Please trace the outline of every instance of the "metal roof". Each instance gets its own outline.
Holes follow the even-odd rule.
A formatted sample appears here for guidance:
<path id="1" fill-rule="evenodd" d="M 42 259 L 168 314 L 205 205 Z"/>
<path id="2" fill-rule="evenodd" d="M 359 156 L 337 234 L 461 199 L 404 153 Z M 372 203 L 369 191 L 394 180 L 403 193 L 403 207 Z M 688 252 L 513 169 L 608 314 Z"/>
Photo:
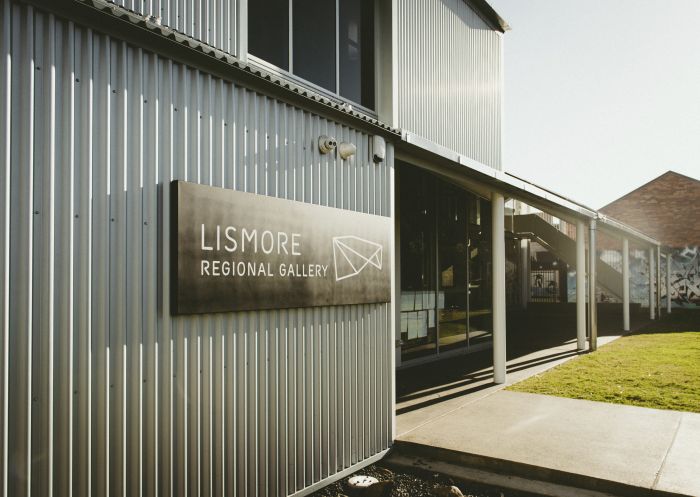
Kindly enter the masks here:
<path id="1" fill-rule="evenodd" d="M 510 26 L 486 0 L 466 0 L 469 5 L 476 10 L 499 31 L 504 32 L 512 29 Z"/>
<path id="2" fill-rule="evenodd" d="M 616 236 L 624 236 L 645 244 L 661 246 L 661 242 L 634 228 L 620 221 L 605 215 L 594 209 L 539 185 L 506 172 L 497 170 L 481 163 L 407 131 L 403 131 L 401 147 L 405 148 L 409 154 L 422 150 L 435 157 L 439 157 L 452 164 L 452 172 L 457 171 L 477 182 L 484 184 L 508 194 L 540 209 L 554 214 L 558 217 L 581 218 L 599 221 L 598 227 Z"/>
<path id="3" fill-rule="evenodd" d="M 29 0 L 48 10 L 65 14 L 69 12 L 76 13 L 76 7 L 82 7 L 80 14 L 95 21 L 95 14 L 125 21 L 142 31 L 170 41 L 189 51 L 194 50 L 224 64 L 239 75 L 247 75 L 247 81 L 255 81 L 278 88 L 286 95 L 297 95 L 305 100 L 346 116 L 356 122 L 401 138 L 402 143 L 425 151 L 433 156 L 440 156 L 467 171 L 476 179 L 531 202 L 578 217 L 601 220 L 602 225 L 615 232 L 621 232 L 646 243 L 659 246 L 660 242 L 625 224 L 531 182 L 488 166 L 416 135 L 391 126 L 355 109 L 345 102 L 334 100 L 305 86 L 294 83 L 285 77 L 243 61 L 221 50 L 160 24 L 159 20 L 151 16 L 143 16 L 104 0 Z M 485 0 L 467 0 L 473 6 L 502 32 L 511 28 Z M 98 26 L 113 31 L 118 31 L 119 27 L 101 21 Z"/>
<path id="4" fill-rule="evenodd" d="M 142 31 L 141 36 L 160 37 L 176 43 L 182 50 L 179 59 L 188 64 L 193 64 L 187 51 L 195 51 L 228 66 L 228 71 L 222 75 L 231 79 L 232 76 L 240 77 L 245 74 L 244 81 L 266 85 L 266 91 L 272 85 L 284 91 L 287 96 L 299 95 L 309 102 L 315 103 L 368 125 L 373 128 L 394 135 L 400 135 L 400 130 L 353 108 L 349 103 L 331 98 L 306 86 L 295 83 L 281 75 L 276 74 L 252 63 L 245 62 L 232 55 L 161 24 L 158 19 L 152 16 L 143 16 L 106 0 L 29 0 L 44 9 L 64 15 L 71 14 L 85 20 L 89 19 L 96 23 L 103 16 L 122 21 L 120 26 L 111 26 L 103 21 L 97 26 L 113 35 L 125 38 L 127 34 L 121 31 L 126 23 Z M 197 66 L 201 66 L 206 59 L 202 58 Z M 152 46 L 150 43 L 143 46 Z M 221 75 L 221 69 L 217 72 Z"/>

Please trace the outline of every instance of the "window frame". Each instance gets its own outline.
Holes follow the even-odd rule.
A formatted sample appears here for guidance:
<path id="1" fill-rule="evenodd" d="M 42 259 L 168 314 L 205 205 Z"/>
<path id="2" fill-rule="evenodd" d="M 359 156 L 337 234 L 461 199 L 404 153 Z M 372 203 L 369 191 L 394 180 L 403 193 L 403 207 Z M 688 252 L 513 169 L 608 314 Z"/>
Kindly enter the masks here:
<path id="1" fill-rule="evenodd" d="M 251 63 L 281 78 L 287 79 L 301 86 L 305 86 L 309 89 L 343 105 L 348 106 L 353 110 L 360 112 L 374 118 L 378 117 L 378 111 L 363 105 L 340 94 L 340 21 L 339 17 L 340 7 L 340 0 L 335 0 L 335 92 L 294 74 L 293 39 L 294 35 L 293 28 L 293 0 L 288 0 L 288 61 L 289 69 L 286 70 L 251 53 L 247 42 L 246 45 L 246 61 Z M 377 18 L 378 12 L 377 3 L 373 2 L 374 10 L 372 30 L 373 28 L 374 74 L 374 105 L 378 107 L 377 98 L 379 87 L 378 55 Z M 248 18 L 244 21 L 246 25 L 246 37 L 248 37 Z"/>

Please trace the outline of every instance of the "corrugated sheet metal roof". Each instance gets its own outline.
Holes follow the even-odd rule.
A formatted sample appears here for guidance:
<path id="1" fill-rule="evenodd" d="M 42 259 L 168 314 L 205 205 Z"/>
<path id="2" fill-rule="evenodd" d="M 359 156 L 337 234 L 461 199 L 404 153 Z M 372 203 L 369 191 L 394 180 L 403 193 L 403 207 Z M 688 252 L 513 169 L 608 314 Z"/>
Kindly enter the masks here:
<path id="1" fill-rule="evenodd" d="M 348 103 L 331 99 L 324 95 L 257 66 L 243 61 L 234 56 L 205 43 L 183 34 L 161 24 L 158 18 L 151 16 L 143 16 L 106 0 L 74 0 L 74 3 L 90 7 L 128 21 L 143 28 L 153 31 L 188 48 L 197 50 L 224 62 L 233 68 L 252 75 L 286 90 L 318 103 L 396 135 L 402 137 L 402 131 L 354 109 Z M 509 28 L 507 24 L 485 0 L 466 0 L 473 6 L 478 9 L 480 13 L 499 26 L 502 32 Z M 602 216 L 601 221 L 608 227 L 635 235 L 647 242 L 655 244 L 660 244 L 657 240 L 640 233 L 618 221 Z M 546 200 L 553 196 L 575 205 L 586 211 L 586 207 L 552 192 L 545 191 L 536 186 L 540 191 L 534 194 Z M 524 190 L 529 192 L 527 185 L 520 185 Z M 507 176 L 502 173 L 501 179 Z"/>
<path id="2" fill-rule="evenodd" d="M 244 71 L 314 101 L 325 105 L 348 115 L 395 134 L 400 135 L 400 130 L 353 108 L 350 104 L 329 98 L 322 94 L 265 70 L 253 64 L 244 62 L 232 55 L 161 24 L 158 18 L 151 16 L 143 16 L 127 9 L 116 5 L 106 0 L 76 0 L 77 3 L 86 5 L 130 22 L 157 33 L 189 48 L 194 49 L 225 62 L 236 69 Z"/>
<path id="3" fill-rule="evenodd" d="M 506 22 L 486 0 L 465 0 L 470 6 L 476 10 L 498 30 L 504 32 L 511 29 L 510 25 Z"/>

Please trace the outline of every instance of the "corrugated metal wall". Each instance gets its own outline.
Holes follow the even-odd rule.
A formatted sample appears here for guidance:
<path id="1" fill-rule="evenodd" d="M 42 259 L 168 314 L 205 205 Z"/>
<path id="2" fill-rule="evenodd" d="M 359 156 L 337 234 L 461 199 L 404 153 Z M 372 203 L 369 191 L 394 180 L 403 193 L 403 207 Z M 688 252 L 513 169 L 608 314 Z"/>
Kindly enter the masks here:
<path id="1" fill-rule="evenodd" d="M 501 93 L 502 89 L 501 56 L 501 35 L 492 29 L 462 0 L 398 0 L 398 102 L 400 127 L 497 169 L 501 169 Z"/>
<path id="2" fill-rule="evenodd" d="M 158 18 L 162 25 L 184 34 L 232 55 L 237 55 L 237 0 L 100 0 L 123 7 L 143 16 Z"/>
<path id="3" fill-rule="evenodd" d="M 67 496 L 209 495 L 270 496 L 291 494 L 389 447 L 391 434 L 391 318 L 388 304 L 171 317 L 169 311 L 169 214 L 168 183 L 175 178 L 380 215 L 390 215 L 391 146 L 385 164 L 372 164 L 369 136 L 108 37 L 5 0 L 0 0 L 2 68 L 0 86 L 0 194 L 2 317 L 1 365 L 2 495 Z M 321 133 L 357 144 L 357 157 L 344 163 L 318 154 L 315 142 Z"/>

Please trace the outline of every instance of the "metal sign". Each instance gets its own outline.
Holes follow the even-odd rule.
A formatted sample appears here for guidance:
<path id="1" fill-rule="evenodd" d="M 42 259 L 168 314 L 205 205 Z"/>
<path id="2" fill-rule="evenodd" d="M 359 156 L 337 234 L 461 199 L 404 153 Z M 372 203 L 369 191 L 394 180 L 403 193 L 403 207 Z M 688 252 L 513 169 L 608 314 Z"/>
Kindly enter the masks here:
<path id="1" fill-rule="evenodd" d="M 172 228 L 171 251 L 173 280 L 172 291 L 172 313 L 184 314 L 384 302 L 390 301 L 390 243 L 391 223 L 389 218 L 174 180 L 172 184 Z"/>

